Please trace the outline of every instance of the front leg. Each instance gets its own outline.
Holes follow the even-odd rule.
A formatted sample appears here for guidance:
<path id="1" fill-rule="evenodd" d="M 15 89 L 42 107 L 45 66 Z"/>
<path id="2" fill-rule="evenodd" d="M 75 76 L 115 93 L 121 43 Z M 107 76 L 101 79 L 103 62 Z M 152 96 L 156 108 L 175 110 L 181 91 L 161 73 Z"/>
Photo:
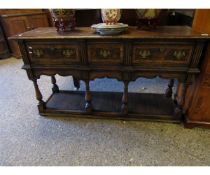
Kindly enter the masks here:
<path id="1" fill-rule="evenodd" d="M 54 75 L 52 76 L 51 77 L 51 81 L 53 85 L 52 90 L 53 93 L 58 93 L 59 92 L 59 88 L 57 84 L 56 83 L 56 79 Z"/>
<path id="2" fill-rule="evenodd" d="M 127 114 L 128 112 L 128 81 L 124 81 L 124 90 L 122 100 L 121 112 L 124 114 Z"/>
<path id="3" fill-rule="evenodd" d="M 189 84 L 185 82 L 181 84 L 183 85 L 179 87 L 180 89 L 181 94 L 179 94 L 179 98 L 180 97 L 177 101 L 178 96 L 177 98 L 177 95 L 175 96 L 174 101 L 176 105 L 174 112 L 174 116 L 178 118 L 182 118 L 185 112 L 184 110 L 185 100 L 187 89 L 189 86 Z"/>
<path id="4" fill-rule="evenodd" d="M 77 89 L 77 91 L 80 87 L 80 80 L 76 78 L 73 76 L 71 77 L 73 77 L 73 81 L 74 85 Z"/>
<path id="5" fill-rule="evenodd" d="M 92 101 L 91 92 L 90 94 L 89 80 L 85 80 L 85 85 L 86 89 L 85 94 L 85 110 L 89 113 L 93 111 L 91 101 Z"/>
<path id="6" fill-rule="evenodd" d="M 38 106 L 39 112 L 44 112 L 44 111 L 46 107 L 45 102 L 41 99 L 43 98 L 41 92 L 37 83 L 37 79 L 34 79 L 32 80 L 34 85 L 36 95 L 36 99 L 39 101 Z"/>
<path id="7" fill-rule="evenodd" d="M 167 98 L 171 98 L 173 93 L 173 89 L 172 89 L 174 85 L 174 79 L 170 79 L 169 83 L 168 84 L 168 88 L 166 90 L 165 95 Z"/>

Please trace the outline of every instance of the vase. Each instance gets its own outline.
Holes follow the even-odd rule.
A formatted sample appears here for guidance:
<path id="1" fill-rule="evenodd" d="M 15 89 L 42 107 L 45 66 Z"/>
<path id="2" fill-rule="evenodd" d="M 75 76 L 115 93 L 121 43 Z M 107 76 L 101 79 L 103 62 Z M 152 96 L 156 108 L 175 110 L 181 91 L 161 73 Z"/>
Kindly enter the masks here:
<path id="1" fill-rule="evenodd" d="M 101 11 L 102 21 L 108 25 L 110 24 L 111 25 L 115 24 L 120 20 L 121 14 L 121 10 L 119 9 L 101 9 Z"/>
<path id="2" fill-rule="evenodd" d="M 160 21 L 159 16 L 160 18 L 160 14 L 162 10 L 160 9 L 136 9 L 137 21 L 137 25 L 139 29 L 144 29 L 148 30 L 153 29 L 157 27 Z"/>
<path id="3" fill-rule="evenodd" d="M 51 12 L 54 24 L 58 32 L 67 32 L 71 31 L 75 29 L 76 22 L 75 21 L 75 10 L 73 9 L 52 9 Z"/>

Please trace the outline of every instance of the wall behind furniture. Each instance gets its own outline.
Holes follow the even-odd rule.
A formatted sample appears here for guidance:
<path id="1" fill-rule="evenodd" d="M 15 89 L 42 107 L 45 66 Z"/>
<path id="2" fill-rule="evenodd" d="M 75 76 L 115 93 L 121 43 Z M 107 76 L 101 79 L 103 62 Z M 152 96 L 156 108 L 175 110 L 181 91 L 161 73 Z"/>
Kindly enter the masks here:
<path id="1" fill-rule="evenodd" d="M 5 10 L 0 10 L 2 29 L 3 27 L 4 34 L 7 38 L 11 36 L 16 35 L 23 32 L 31 30 L 38 27 L 46 27 L 50 26 L 51 22 L 50 24 L 49 18 L 51 18 L 49 15 L 49 11 L 40 9 L 3 9 Z M 16 42 L 7 40 L 12 55 L 17 58 L 21 58 L 21 56 L 19 48 Z"/>

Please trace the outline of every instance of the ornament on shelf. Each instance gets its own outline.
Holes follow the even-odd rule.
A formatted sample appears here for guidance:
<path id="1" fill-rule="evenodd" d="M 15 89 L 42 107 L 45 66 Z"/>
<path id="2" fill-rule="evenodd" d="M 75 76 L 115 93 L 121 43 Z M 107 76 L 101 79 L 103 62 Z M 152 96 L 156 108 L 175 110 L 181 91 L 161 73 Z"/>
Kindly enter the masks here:
<path id="1" fill-rule="evenodd" d="M 51 12 L 54 24 L 58 32 L 67 32 L 71 31 L 75 29 L 76 22 L 75 21 L 75 9 L 52 9 Z"/>
<path id="2" fill-rule="evenodd" d="M 91 26 L 94 30 L 95 28 L 96 33 L 99 33 L 101 35 L 117 35 L 125 31 L 128 27 L 128 25 L 127 24 L 119 23 L 117 22 L 120 20 L 121 14 L 121 10 L 119 9 L 101 9 L 101 14 L 103 23 L 95 24 L 94 24 Z"/>
<path id="3" fill-rule="evenodd" d="M 121 10 L 119 9 L 101 9 L 101 11 L 102 21 L 108 25 L 108 24 L 112 25 L 110 24 L 115 24 L 120 20 L 121 16 Z"/>
<path id="4" fill-rule="evenodd" d="M 159 16 L 160 18 L 160 14 L 162 10 L 160 9 L 136 9 L 137 21 L 137 25 L 139 29 L 143 29 L 148 30 L 156 28 L 160 21 Z"/>

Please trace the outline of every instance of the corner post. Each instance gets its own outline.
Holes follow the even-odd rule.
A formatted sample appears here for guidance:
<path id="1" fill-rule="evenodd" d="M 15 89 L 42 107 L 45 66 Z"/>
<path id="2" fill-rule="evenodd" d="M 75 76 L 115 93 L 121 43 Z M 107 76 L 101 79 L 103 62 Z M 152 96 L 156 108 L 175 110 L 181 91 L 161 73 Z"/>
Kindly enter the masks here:
<path id="1" fill-rule="evenodd" d="M 85 80 L 86 91 L 85 92 L 85 110 L 88 112 L 92 112 L 93 111 L 91 102 L 92 98 L 91 96 L 89 84 L 89 80 Z"/>
<path id="2" fill-rule="evenodd" d="M 122 102 L 121 111 L 123 114 L 127 114 L 128 112 L 128 84 L 129 82 L 128 81 L 124 81 L 124 90 L 122 98 Z"/>
<path id="3" fill-rule="evenodd" d="M 52 76 L 51 77 L 51 81 L 53 85 L 52 90 L 53 93 L 58 93 L 59 92 L 59 88 L 57 84 L 56 83 L 56 79 L 54 75 Z"/>
<path id="4" fill-rule="evenodd" d="M 37 83 L 37 79 L 34 79 L 32 80 L 34 85 L 36 96 L 36 98 L 38 101 L 39 102 L 38 105 L 39 112 L 44 112 L 44 111 L 46 107 L 45 102 L 41 99 L 43 98 L 38 85 Z"/>
<path id="5" fill-rule="evenodd" d="M 174 83 L 174 79 L 170 79 L 168 85 L 168 87 L 165 92 L 165 96 L 168 98 L 172 98 L 173 91 L 172 87 L 173 89 Z"/>

